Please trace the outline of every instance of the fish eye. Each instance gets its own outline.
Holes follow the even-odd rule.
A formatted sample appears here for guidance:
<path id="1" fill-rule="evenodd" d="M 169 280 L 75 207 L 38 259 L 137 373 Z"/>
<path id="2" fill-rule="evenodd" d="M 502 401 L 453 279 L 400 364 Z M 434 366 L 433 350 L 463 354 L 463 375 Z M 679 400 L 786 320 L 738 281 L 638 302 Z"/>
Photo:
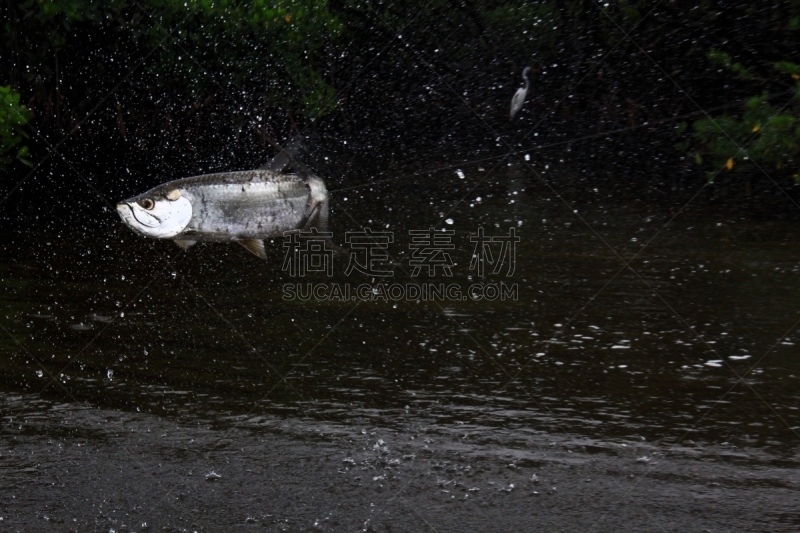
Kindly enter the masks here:
<path id="1" fill-rule="evenodd" d="M 147 210 L 151 210 L 155 207 L 155 202 L 150 198 L 144 198 L 139 202 L 142 207 Z"/>

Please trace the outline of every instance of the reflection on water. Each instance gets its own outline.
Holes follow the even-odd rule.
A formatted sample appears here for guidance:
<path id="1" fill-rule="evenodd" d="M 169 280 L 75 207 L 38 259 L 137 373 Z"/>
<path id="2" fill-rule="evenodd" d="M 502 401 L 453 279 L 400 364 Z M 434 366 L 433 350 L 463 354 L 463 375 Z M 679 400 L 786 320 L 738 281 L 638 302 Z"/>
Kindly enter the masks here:
<path id="1" fill-rule="evenodd" d="M 335 240 L 364 227 L 395 233 L 387 252 L 402 264 L 391 283 L 409 283 L 410 231 L 437 225 L 453 231 L 453 277 L 418 278 L 422 281 L 456 283 L 465 288 L 479 280 L 469 268 L 478 227 L 495 236 L 517 230 L 516 267 L 512 276 L 487 274 L 486 281 L 518 284 L 517 301 L 285 301 L 282 284 L 299 281 L 282 272 L 282 242 L 271 243 L 266 266 L 242 250 L 208 244 L 181 254 L 171 243 L 146 242 L 122 228 L 110 212 L 98 226 L 86 226 L 68 245 L 18 232 L 9 240 L 27 251 L 26 260 L 0 266 L 4 324 L 19 344 L 0 334 L 5 391 L 42 391 L 63 401 L 84 401 L 109 408 L 201 417 L 214 421 L 280 416 L 308 418 L 330 424 L 394 427 L 422 424 L 464 435 L 474 442 L 523 442 L 532 434 L 568 435 L 604 439 L 727 443 L 791 451 L 800 419 L 797 406 L 800 366 L 796 353 L 800 250 L 792 223 L 685 212 L 657 234 L 675 211 L 638 205 L 621 208 L 602 190 L 578 212 L 592 231 L 554 195 L 519 167 L 510 167 L 501 179 L 484 179 L 486 169 L 467 166 L 425 177 L 419 182 L 390 183 L 332 193 Z M 338 257 L 333 279 L 314 273 L 302 281 L 353 284 L 380 282 L 358 273 L 343 275 L 347 259 Z M 623 269 L 618 255 L 635 270 Z M 453 211 L 453 200 L 465 198 Z"/>

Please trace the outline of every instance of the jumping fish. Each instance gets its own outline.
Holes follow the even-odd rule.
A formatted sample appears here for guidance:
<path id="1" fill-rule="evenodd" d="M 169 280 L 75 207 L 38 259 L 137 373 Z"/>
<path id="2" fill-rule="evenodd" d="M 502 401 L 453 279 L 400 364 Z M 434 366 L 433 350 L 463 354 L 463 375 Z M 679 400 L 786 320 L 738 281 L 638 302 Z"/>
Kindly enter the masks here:
<path id="1" fill-rule="evenodd" d="M 137 233 L 153 238 L 172 240 L 185 249 L 199 241 L 237 242 L 261 259 L 266 259 L 264 239 L 283 236 L 286 231 L 314 228 L 323 233 L 328 229 L 329 201 L 325 184 L 322 179 L 305 170 L 292 173 L 284 172 L 291 162 L 291 156 L 282 151 L 271 162 L 256 170 L 210 174 L 180 179 L 160 185 L 144 193 L 118 203 L 117 210 L 124 223 Z"/>

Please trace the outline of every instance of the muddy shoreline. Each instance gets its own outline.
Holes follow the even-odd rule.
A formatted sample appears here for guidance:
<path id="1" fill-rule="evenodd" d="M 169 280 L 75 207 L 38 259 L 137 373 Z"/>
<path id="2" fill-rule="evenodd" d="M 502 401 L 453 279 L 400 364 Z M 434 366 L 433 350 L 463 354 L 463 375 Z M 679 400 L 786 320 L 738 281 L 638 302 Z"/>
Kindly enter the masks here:
<path id="1" fill-rule="evenodd" d="M 5 531 L 346 531 L 796 531 L 800 523 L 796 470 L 799 457 L 771 456 L 760 450 L 684 443 L 679 449 L 645 442 L 614 442 L 532 432 L 526 446 L 506 447 L 474 441 L 468 433 L 459 438 L 457 428 L 411 425 L 404 430 L 324 424 L 298 418 L 240 417 L 224 427 L 145 414 L 83 407 L 3 394 L 4 412 L 0 441 L 0 464 L 4 487 L 0 513 Z"/>

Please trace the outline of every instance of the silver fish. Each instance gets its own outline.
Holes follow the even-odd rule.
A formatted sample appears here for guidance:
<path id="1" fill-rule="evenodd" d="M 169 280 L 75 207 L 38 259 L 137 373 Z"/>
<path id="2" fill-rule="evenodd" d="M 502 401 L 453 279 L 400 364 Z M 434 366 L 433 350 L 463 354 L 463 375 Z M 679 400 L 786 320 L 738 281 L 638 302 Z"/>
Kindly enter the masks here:
<path id="1" fill-rule="evenodd" d="M 237 242 L 259 257 L 267 259 L 263 239 L 281 237 L 286 231 L 313 228 L 322 232 L 327 231 L 329 203 L 326 187 L 322 179 L 308 172 L 280 173 L 287 163 L 283 160 L 276 171 L 265 169 L 211 174 L 181 179 L 162 184 L 142 194 L 118 203 L 117 210 L 124 223 L 136 232 L 148 237 L 174 240 L 180 247 L 187 248 L 199 241 Z"/>

